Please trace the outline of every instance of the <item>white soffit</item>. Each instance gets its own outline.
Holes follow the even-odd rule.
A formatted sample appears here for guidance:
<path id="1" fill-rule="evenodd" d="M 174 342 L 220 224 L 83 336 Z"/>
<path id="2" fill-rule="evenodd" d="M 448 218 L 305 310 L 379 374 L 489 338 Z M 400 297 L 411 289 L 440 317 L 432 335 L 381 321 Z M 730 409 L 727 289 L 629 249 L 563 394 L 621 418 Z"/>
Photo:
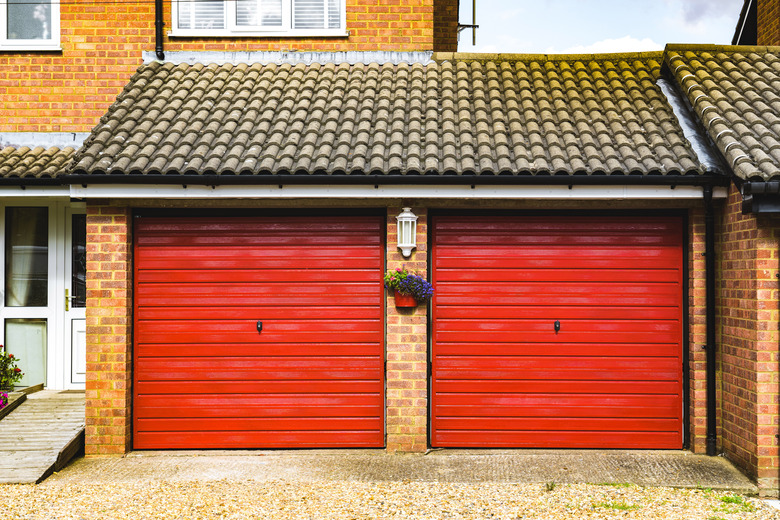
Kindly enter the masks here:
<path id="1" fill-rule="evenodd" d="M 93 185 L 70 185 L 70 197 L 75 198 L 179 199 L 294 199 L 298 198 L 351 199 L 419 198 L 436 199 L 489 199 L 574 200 L 618 200 L 643 199 L 666 200 L 703 199 L 703 186 L 589 186 L 585 185 L 561 186 L 508 186 L 466 185 L 461 186 L 419 185 L 256 185 L 245 186 L 221 185 L 216 186 L 184 185 Z M 728 190 L 724 187 L 714 187 L 713 198 L 726 198 Z"/>

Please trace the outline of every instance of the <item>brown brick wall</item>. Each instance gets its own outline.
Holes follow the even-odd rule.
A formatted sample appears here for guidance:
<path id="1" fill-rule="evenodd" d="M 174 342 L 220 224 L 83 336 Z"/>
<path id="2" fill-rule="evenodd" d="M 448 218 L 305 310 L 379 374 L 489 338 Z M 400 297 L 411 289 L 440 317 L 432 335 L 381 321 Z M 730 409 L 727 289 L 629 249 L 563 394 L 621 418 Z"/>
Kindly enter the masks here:
<path id="1" fill-rule="evenodd" d="M 688 264 L 689 279 L 688 290 L 689 334 L 689 354 L 688 365 L 689 383 L 688 387 L 690 423 L 689 436 L 691 450 L 697 453 L 705 453 L 707 424 L 706 417 L 707 402 L 706 395 L 706 353 L 704 349 L 706 345 L 706 297 L 705 243 L 705 225 L 703 208 L 698 208 L 690 211 L 689 217 Z"/>
<path id="2" fill-rule="evenodd" d="M 776 493 L 778 485 L 778 452 L 776 435 L 778 431 L 778 278 L 779 223 L 765 218 L 741 214 L 741 195 L 732 185 L 722 217 L 719 280 L 719 332 L 720 370 L 722 381 L 721 412 L 722 416 L 719 431 L 722 449 L 729 458 L 758 480 L 760 491 L 765 494 Z"/>
<path id="3" fill-rule="evenodd" d="M 458 44 L 458 0 L 436 0 L 434 7 L 434 35 L 433 50 L 437 52 L 457 52 Z"/>
<path id="4" fill-rule="evenodd" d="M 0 51 L 0 132 L 88 132 L 105 112 L 142 61 L 142 51 L 154 51 L 154 3 L 132 1 L 96 3 L 78 0 L 61 4 L 61 34 L 62 52 L 39 52 L 31 53 Z M 165 38 L 165 51 L 262 51 L 266 50 L 317 51 L 374 50 L 414 51 L 434 50 L 434 0 L 347 0 L 347 28 L 350 33 L 349 38 Z M 170 1 L 165 0 L 165 35 L 171 28 Z"/>
<path id="5" fill-rule="evenodd" d="M 413 309 L 399 309 L 395 307 L 392 294 L 388 294 L 386 304 L 387 329 L 386 350 L 387 367 L 386 374 L 386 411 L 387 451 L 422 452 L 427 449 L 427 387 L 427 305 L 421 305 Z M 427 211 L 413 206 L 412 211 L 418 216 L 417 229 L 417 248 L 407 260 L 397 248 L 397 230 L 396 217 L 401 211 L 402 207 L 390 207 L 387 213 L 387 270 L 403 266 L 421 276 L 427 276 Z"/>
<path id="6" fill-rule="evenodd" d="M 86 455 L 121 454 L 131 449 L 132 320 L 132 293 L 130 213 L 128 209 L 90 203 L 87 209 L 87 370 L 86 393 Z"/>
<path id="7" fill-rule="evenodd" d="M 757 9 L 757 45 L 780 45 L 780 0 L 758 0 Z"/>

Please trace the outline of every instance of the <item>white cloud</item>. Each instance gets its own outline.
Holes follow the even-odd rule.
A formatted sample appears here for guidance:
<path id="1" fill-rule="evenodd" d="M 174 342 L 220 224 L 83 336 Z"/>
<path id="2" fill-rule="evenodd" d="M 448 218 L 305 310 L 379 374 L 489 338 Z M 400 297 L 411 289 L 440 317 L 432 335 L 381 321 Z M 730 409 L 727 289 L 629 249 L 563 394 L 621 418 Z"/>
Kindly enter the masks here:
<path id="1" fill-rule="evenodd" d="M 568 48 L 562 51 L 556 51 L 552 49 L 547 50 L 551 53 L 558 52 L 568 54 L 614 53 L 619 52 L 633 52 L 663 50 L 664 45 L 657 43 L 649 38 L 638 39 L 630 36 L 624 36 L 624 37 L 612 39 L 606 39 L 587 45 L 579 45 Z"/>

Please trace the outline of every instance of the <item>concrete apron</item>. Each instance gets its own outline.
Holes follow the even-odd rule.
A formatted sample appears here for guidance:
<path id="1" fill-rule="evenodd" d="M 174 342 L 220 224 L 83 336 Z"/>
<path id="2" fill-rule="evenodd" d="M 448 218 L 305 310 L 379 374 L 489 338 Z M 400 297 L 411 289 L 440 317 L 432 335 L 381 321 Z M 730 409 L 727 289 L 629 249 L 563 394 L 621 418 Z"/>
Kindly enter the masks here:
<path id="1" fill-rule="evenodd" d="M 180 451 L 137 451 L 120 458 L 81 458 L 44 483 L 161 481 L 258 480 L 319 481 L 327 480 L 375 482 L 390 481 L 455 482 L 568 483 L 619 484 L 726 490 L 742 494 L 757 494 L 757 487 L 724 458 L 698 455 L 685 451 L 545 450 L 447 450 L 432 450 L 425 454 L 394 454 L 379 450 Z"/>

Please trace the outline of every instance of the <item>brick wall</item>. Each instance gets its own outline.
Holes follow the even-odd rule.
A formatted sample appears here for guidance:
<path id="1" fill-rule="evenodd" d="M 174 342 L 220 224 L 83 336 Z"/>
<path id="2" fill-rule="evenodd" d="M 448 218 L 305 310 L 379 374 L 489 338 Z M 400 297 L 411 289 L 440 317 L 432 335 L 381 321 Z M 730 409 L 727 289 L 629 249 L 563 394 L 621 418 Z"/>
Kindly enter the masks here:
<path id="1" fill-rule="evenodd" d="M 689 431 L 690 449 L 696 453 L 705 453 L 707 425 L 706 414 L 707 405 L 706 390 L 707 386 L 706 375 L 706 320 L 706 292 L 705 245 L 705 225 L 703 208 L 698 208 L 690 211 L 688 230 L 688 268 L 689 276 L 688 299 L 689 325 L 689 357 L 688 362 L 690 427 Z"/>
<path id="2" fill-rule="evenodd" d="M 459 0 L 436 0 L 434 7 L 434 33 L 433 50 L 437 52 L 457 52 L 458 44 L 458 14 Z"/>
<path id="3" fill-rule="evenodd" d="M 386 409 L 387 451 L 422 452 L 427 449 L 427 325 L 427 308 L 424 304 L 412 309 L 399 309 L 395 307 L 392 294 L 388 294 L 386 304 L 387 333 L 386 338 Z M 397 247 L 397 230 L 396 217 L 401 211 L 402 207 L 390 207 L 387 214 L 387 270 L 403 266 L 421 276 L 427 276 L 427 212 L 421 208 L 411 208 L 418 217 L 417 228 L 417 248 L 409 259 L 403 257 Z"/>
<path id="4" fill-rule="evenodd" d="M 757 9 L 757 45 L 780 45 L 780 0 L 758 0 Z"/>
<path id="5" fill-rule="evenodd" d="M 130 213 L 128 209 L 90 203 L 87 209 L 87 355 L 86 408 L 86 455 L 123 454 L 131 448 L 132 425 L 131 421 L 132 345 L 132 293 Z"/>
<path id="6" fill-rule="evenodd" d="M 0 51 L 0 132 L 89 132 L 142 62 L 142 51 L 154 51 L 154 2 L 124 2 L 92 3 L 78 1 L 61 3 L 61 34 L 62 52 L 42 52 L 28 53 Z M 276 50 L 305 51 L 382 50 L 411 51 L 434 50 L 434 0 L 347 0 L 347 28 L 351 35 L 347 38 L 165 38 L 165 51 L 247 51 Z M 170 1 L 165 0 L 165 35 L 171 28 Z M 443 38 L 444 30 L 440 26 L 439 37 Z"/>
<path id="7" fill-rule="evenodd" d="M 778 250 L 780 246 L 778 222 L 741 213 L 741 195 L 732 185 L 722 218 L 721 237 L 721 258 L 719 274 L 719 332 L 720 368 L 722 380 L 721 421 L 719 432 L 722 448 L 728 457 L 756 479 L 763 494 L 776 494 L 778 485 L 778 451 L 776 435 L 778 431 L 778 279 Z"/>

